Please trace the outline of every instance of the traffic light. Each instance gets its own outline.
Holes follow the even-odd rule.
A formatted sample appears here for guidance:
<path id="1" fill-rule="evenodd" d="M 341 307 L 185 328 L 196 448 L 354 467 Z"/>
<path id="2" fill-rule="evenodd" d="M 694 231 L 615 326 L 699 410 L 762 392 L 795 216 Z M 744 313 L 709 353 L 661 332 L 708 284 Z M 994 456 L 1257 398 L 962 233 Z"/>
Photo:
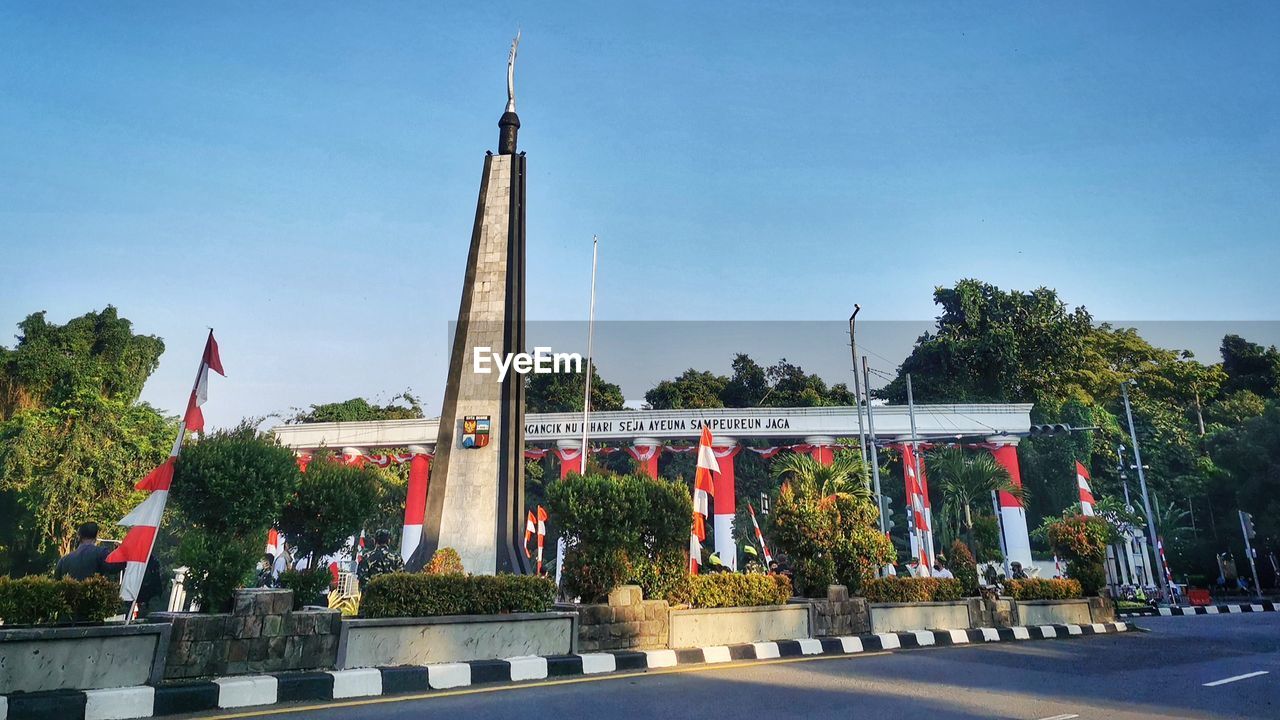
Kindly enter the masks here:
<path id="1" fill-rule="evenodd" d="M 1063 423 L 1056 423 L 1052 424 L 1034 424 L 1030 426 L 1029 436 L 1034 437 L 1044 437 L 1070 433 L 1073 429 L 1069 424 Z"/>
<path id="2" fill-rule="evenodd" d="M 1247 538 L 1252 539 L 1256 538 L 1256 531 L 1252 515 L 1249 513 L 1241 511 L 1240 515 L 1241 515 L 1242 526 Z"/>
<path id="3" fill-rule="evenodd" d="M 893 518 L 893 506 L 892 508 L 893 498 L 882 494 L 881 499 L 883 506 L 884 525 L 886 532 L 891 532 L 896 525 Z"/>

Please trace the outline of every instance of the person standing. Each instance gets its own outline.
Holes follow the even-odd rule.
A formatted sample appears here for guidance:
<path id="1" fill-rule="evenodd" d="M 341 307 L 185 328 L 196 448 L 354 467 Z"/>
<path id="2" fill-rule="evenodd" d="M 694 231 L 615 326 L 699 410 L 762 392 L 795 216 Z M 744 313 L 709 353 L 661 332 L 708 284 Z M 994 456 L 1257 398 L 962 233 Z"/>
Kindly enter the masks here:
<path id="1" fill-rule="evenodd" d="M 398 552 L 394 552 L 389 548 L 390 534 L 386 529 L 375 532 L 375 540 L 376 546 L 372 552 L 362 558 L 357 569 L 357 577 L 363 589 L 371 579 L 380 575 L 402 571 L 404 567 L 403 560 Z"/>
<path id="2" fill-rule="evenodd" d="M 89 522 L 81 525 L 78 529 L 79 544 L 77 548 L 59 560 L 56 566 L 54 576 L 56 580 L 67 577 L 77 580 L 83 580 L 96 575 L 110 576 L 124 570 L 124 563 L 108 563 L 106 559 L 110 552 L 108 548 L 98 546 L 97 541 L 99 529 L 97 523 Z"/>

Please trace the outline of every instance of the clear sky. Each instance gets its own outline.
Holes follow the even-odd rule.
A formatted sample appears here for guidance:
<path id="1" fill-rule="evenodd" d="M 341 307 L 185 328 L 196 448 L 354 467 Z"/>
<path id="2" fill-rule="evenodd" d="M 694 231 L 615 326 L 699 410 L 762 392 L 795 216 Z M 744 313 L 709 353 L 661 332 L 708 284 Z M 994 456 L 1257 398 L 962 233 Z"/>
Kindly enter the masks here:
<path id="1" fill-rule="evenodd" d="M 521 147 L 529 156 L 528 314 L 532 320 L 573 320 L 586 316 L 592 233 L 601 235 L 598 317 L 608 320 L 839 320 L 860 302 L 867 320 L 929 320 L 932 288 L 971 275 L 1009 288 L 1053 287 L 1100 318 L 1144 320 L 1280 320 L 1275 281 L 1280 256 L 1280 3 L 839 2 L 476 3 L 3 3 L 0 21 L 0 328 L 42 308 L 57 322 L 112 302 L 142 331 L 163 336 L 169 349 L 143 397 L 173 412 L 184 403 L 206 326 L 216 327 L 229 379 L 215 380 L 206 414 L 216 424 L 307 404 L 414 388 L 438 411 L 448 322 L 455 318 L 483 155 L 496 146 L 508 41 L 522 27 L 517 77 Z M 663 356 L 673 374 L 689 364 L 674 346 Z"/>

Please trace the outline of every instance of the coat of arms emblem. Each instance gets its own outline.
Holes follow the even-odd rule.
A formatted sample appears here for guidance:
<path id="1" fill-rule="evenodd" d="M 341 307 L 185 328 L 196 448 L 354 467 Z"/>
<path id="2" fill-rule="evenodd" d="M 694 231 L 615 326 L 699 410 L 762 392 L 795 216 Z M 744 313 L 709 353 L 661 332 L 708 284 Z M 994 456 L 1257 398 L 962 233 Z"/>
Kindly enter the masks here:
<path id="1" fill-rule="evenodd" d="M 490 416 L 465 416 L 463 420 L 461 444 L 463 448 L 476 449 L 487 446 L 490 438 Z"/>

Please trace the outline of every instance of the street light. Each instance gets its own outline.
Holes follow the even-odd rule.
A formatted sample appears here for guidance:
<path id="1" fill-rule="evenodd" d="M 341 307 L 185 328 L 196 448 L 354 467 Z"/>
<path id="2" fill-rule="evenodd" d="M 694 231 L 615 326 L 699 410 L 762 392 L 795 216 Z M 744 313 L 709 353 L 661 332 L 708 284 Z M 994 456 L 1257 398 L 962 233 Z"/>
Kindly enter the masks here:
<path id="1" fill-rule="evenodd" d="M 1130 380 L 1121 384 L 1122 395 L 1128 421 L 1131 440 L 1133 446 L 1134 458 L 1142 495 L 1143 505 L 1146 516 L 1150 546 L 1155 549 L 1156 561 L 1160 570 L 1157 574 L 1157 579 L 1163 596 L 1168 603 L 1170 596 L 1166 574 L 1167 569 L 1160 551 L 1154 518 L 1148 494 L 1147 486 L 1129 398 L 1127 388 L 1129 384 L 1136 384 L 1136 380 Z"/>

